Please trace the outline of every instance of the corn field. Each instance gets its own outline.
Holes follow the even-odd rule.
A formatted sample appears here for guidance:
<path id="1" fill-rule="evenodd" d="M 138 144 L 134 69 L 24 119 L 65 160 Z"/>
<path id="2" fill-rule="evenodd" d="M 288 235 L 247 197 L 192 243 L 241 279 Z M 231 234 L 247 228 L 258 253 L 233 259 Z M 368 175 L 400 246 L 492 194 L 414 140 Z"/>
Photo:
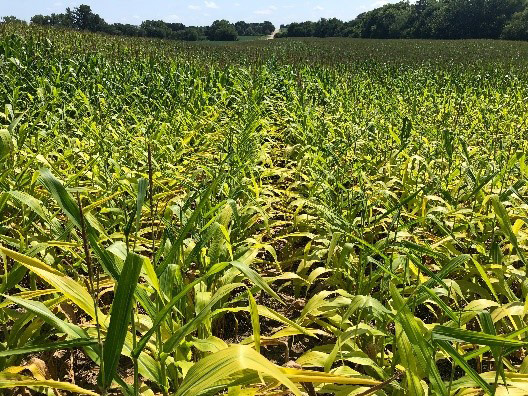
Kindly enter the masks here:
<path id="1" fill-rule="evenodd" d="M 8 395 L 203 395 L 475 395 L 528 395 L 528 43 L 477 41 L 274 40 L 212 45 L 124 38 L 27 27 L 2 26 L 0 38 L 0 393 Z"/>

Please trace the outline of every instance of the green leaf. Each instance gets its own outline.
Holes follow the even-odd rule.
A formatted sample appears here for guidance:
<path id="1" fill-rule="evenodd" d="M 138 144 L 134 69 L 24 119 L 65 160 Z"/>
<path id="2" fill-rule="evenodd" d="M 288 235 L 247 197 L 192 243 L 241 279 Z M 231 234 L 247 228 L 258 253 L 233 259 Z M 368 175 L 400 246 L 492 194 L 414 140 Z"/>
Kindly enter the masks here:
<path id="1" fill-rule="evenodd" d="M 134 293 L 137 285 L 142 264 L 142 257 L 134 253 L 129 253 L 125 262 L 115 294 L 111 309 L 110 322 L 107 332 L 103 348 L 103 367 L 99 376 L 98 381 L 100 385 L 103 389 L 107 389 L 116 374 L 118 364 L 128 330 L 134 298 Z"/>
<path id="2" fill-rule="evenodd" d="M 26 193 L 18 191 L 9 191 L 8 194 L 21 204 L 25 204 L 30 208 L 44 221 L 49 223 L 50 220 L 48 211 L 44 208 L 41 201 Z"/>
<path id="3" fill-rule="evenodd" d="M 415 354 L 407 336 L 403 330 L 401 324 L 397 322 L 396 325 L 396 339 L 397 353 L 401 364 L 405 369 L 405 386 L 410 396 L 424 396 L 424 390 L 422 386 L 420 377 L 416 362 Z"/>
<path id="4" fill-rule="evenodd" d="M 36 345 L 30 345 L 22 348 L 3 350 L 5 351 L 0 351 L 0 357 L 5 357 L 17 355 L 21 355 L 40 352 L 64 349 L 69 349 L 82 347 L 87 346 L 92 346 L 97 344 L 97 340 L 88 338 L 78 338 L 78 339 L 63 341 L 52 342 L 48 342 L 44 344 Z"/>
<path id="5" fill-rule="evenodd" d="M 178 302 L 182 298 L 186 296 L 194 287 L 197 284 L 205 280 L 211 276 L 221 271 L 227 267 L 230 263 L 219 263 L 210 268 L 210 270 L 203 276 L 194 280 L 194 281 L 189 284 L 166 305 L 163 308 L 156 316 L 151 327 L 138 342 L 136 347 L 132 353 L 132 357 L 138 357 L 152 336 L 157 330 L 166 316 Z"/>
<path id="6" fill-rule="evenodd" d="M 464 342 L 481 345 L 484 345 L 492 347 L 524 347 L 528 346 L 528 341 L 520 341 L 507 338 L 502 336 L 487 334 L 485 333 L 437 325 L 433 328 L 432 333 L 434 340 L 441 340 L 457 342 Z"/>
<path id="7" fill-rule="evenodd" d="M 478 314 L 481 326 L 484 333 L 492 335 L 497 335 L 495 326 L 492 317 L 488 311 L 484 311 Z M 490 347 L 493 357 L 496 363 L 496 370 L 503 380 L 506 385 L 506 380 L 504 370 L 504 366 L 502 360 L 503 348 L 495 347 Z"/>
<path id="8" fill-rule="evenodd" d="M 499 302 L 500 301 L 498 295 L 495 290 L 491 281 L 484 269 L 476 259 L 472 257 L 472 260 L 479 273 L 489 289 L 493 295 L 495 299 L 495 301 Z"/>
<path id="9" fill-rule="evenodd" d="M 147 193 L 148 181 L 144 178 L 140 178 L 138 181 L 138 193 L 136 203 L 136 216 L 135 220 L 136 234 L 140 228 L 141 217 L 142 213 L 142 208 L 144 204 L 146 197 Z"/>
<path id="10" fill-rule="evenodd" d="M 276 292 L 274 292 L 268 284 L 257 272 L 252 269 L 247 265 L 239 261 L 234 261 L 230 264 L 241 272 L 254 284 L 261 289 L 267 292 L 271 296 L 283 304 L 284 304 L 283 300 L 278 296 Z"/>
<path id="11" fill-rule="evenodd" d="M 491 350 L 492 349 L 488 346 L 484 346 L 476 350 L 469 352 L 464 355 L 464 359 L 466 360 L 470 360 L 479 356 Z M 512 339 L 520 336 L 527 332 L 528 332 L 528 327 L 526 327 L 521 329 L 504 336 L 508 339 Z"/>
<path id="12" fill-rule="evenodd" d="M 235 283 L 223 286 L 217 291 L 211 299 L 198 314 L 198 315 L 174 332 L 174 333 L 165 343 L 163 348 L 165 353 L 170 353 L 184 337 L 197 328 L 200 323 L 209 315 L 213 306 L 236 288 L 241 287 L 247 287 L 241 283 Z"/>
<path id="13" fill-rule="evenodd" d="M 4 129 L 0 129 L 0 159 L 2 159 L 13 152 L 14 148 L 14 146 L 12 138 L 8 130 Z"/>
<path id="14" fill-rule="evenodd" d="M 259 320 L 258 307 L 256 302 L 251 292 L 248 290 L 249 307 L 252 325 L 253 335 L 254 339 L 255 349 L 260 354 L 260 324 Z"/>
<path id="15" fill-rule="evenodd" d="M 426 287 L 421 288 L 428 294 L 430 299 L 435 302 L 448 317 L 455 323 L 457 323 L 459 319 L 451 309 L 435 292 L 430 289 Z"/>
<path id="16" fill-rule="evenodd" d="M 98 394 L 75 385 L 68 383 L 51 380 L 38 380 L 28 379 L 27 377 L 23 377 L 15 380 L 8 380 L 0 379 L 0 389 L 6 389 L 22 387 L 41 387 L 60 390 L 75 393 L 93 396 L 98 396 Z"/>
<path id="17" fill-rule="evenodd" d="M 432 384 L 440 394 L 446 394 L 447 390 L 435 363 L 431 347 L 425 339 L 419 328 L 415 318 L 400 295 L 395 285 L 391 282 L 390 287 L 390 292 L 393 299 L 394 306 L 398 311 L 396 318 L 401 325 L 412 346 L 415 351 L 417 358 L 417 363 L 427 374 Z"/>
<path id="18" fill-rule="evenodd" d="M 57 289 L 89 315 L 93 318 L 95 317 L 94 301 L 86 289 L 74 280 L 37 259 L 30 257 L 0 246 L 0 252 L 20 263 Z"/>
<path id="19" fill-rule="evenodd" d="M 376 224 L 380 221 L 388 216 L 394 212 L 400 209 L 405 205 L 417 197 L 425 188 L 426 187 L 423 187 L 413 193 L 397 203 L 396 205 L 391 208 L 387 210 L 372 221 L 370 224 L 372 226 Z"/>
<path id="20" fill-rule="evenodd" d="M 472 379 L 484 390 L 489 394 L 494 394 L 491 388 L 489 385 L 468 363 L 448 342 L 441 340 L 434 341 L 452 358 L 455 363 L 461 367 L 468 376 Z"/>
<path id="21" fill-rule="evenodd" d="M 81 228 L 80 213 L 79 208 L 71 196 L 57 178 L 54 177 L 50 170 L 46 168 L 42 168 L 40 171 L 40 176 L 39 181 L 50 193 L 69 219 L 79 229 Z"/>
<path id="22" fill-rule="evenodd" d="M 172 257 L 180 248 L 186 236 L 195 224 L 202 212 L 202 210 L 206 205 L 209 200 L 208 199 L 216 185 L 218 180 L 216 180 L 212 183 L 210 183 L 209 187 L 201 194 L 199 202 L 193 212 L 191 216 L 180 231 L 180 232 L 176 240 L 172 240 L 172 248 L 173 252 L 167 256 Z M 158 277 L 165 271 L 166 267 L 170 264 L 170 260 L 164 260 L 158 267 L 156 270 L 156 273 Z"/>
<path id="23" fill-rule="evenodd" d="M 528 263 L 525 258 L 523 251 L 519 247 L 518 241 L 516 236 L 512 229 L 512 226 L 507 212 L 500 199 L 496 194 L 492 198 L 492 204 L 496 215 L 500 225 L 504 233 L 506 234 L 517 253 L 521 261 L 526 265 L 528 270 Z"/>
<path id="24" fill-rule="evenodd" d="M 89 338 L 86 332 L 78 326 L 66 322 L 60 319 L 54 314 L 42 303 L 38 301 L 32 301 L 13 296 L 4 296 L 9 300 L 21 306 L 34 314 L 53 327 L 61 331 L 71 337 L 74 338 L 88 339 Z"/>

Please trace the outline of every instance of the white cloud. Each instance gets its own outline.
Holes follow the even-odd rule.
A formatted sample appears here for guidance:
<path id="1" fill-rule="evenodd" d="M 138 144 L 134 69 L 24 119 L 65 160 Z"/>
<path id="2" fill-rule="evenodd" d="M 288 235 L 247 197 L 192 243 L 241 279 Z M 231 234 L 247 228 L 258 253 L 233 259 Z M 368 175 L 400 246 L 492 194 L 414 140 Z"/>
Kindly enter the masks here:
<path id="1" fill-rule="evenodd" d="M 318 5 L 314 7 L 314 10 L 316 10 L 320 11 L 324 10 L 324 7 L 323 7 L 319 5 Z"/>
<path id="2" fill-rule="evenodd" d="M 204 1 L 205 7 L 214 9 L 218 9 L 220 7 L 213 1 L 206 1 L 208 0 Z"/>
<path id="3" fill-rule="evenodd" d="M 190 5 L 189 4 L 188 9 L 196 11 L 201 10 L 201 6 L 195 5 Z"/>

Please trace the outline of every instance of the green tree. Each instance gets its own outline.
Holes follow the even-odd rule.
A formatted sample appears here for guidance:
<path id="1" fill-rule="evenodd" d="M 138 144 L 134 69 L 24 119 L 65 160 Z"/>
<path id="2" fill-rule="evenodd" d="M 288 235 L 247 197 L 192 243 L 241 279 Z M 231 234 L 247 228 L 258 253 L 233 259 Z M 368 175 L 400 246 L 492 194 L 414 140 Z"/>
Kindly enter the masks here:
<path id="1" fill-rule="evenodd" d="M 238 35 L 243 36 L 245 36 L 250 25 L 244 21 L 237 21 L 234 26 L 237 31 Z"/>
<path id="2" fill-rule="evenodd" d="M 328 19 L 323 18 L 315 24 L 314 33 L 315 37 L 336 37 L 341 36 L 344 25 L 342 21 L 336 18 Z"/>
<path id="3" fill-rule="evenodd" d="M 127 24 L 115 23 L 111 25 L 108 25 L 104 32 L 115 35 L 120 35 L 136 37 L 145 35 L 145 32 L 139 27 L 135 25 Z"/>
<path id="4" fill-rule="evenodd" d="M 0 19 L 0 23 L 8 24 L 9 23 L 23 24 L 27 24 L 27 22 L 18 18 L 14 16 L 5 16 L 1 18 Z"/>
<path id="5" fill-rule="evenodd" d="M 514 14 L 510 20 L 505 26 L 501 34 L 501 38 L 512 40 L 528 40 L 528 3 L 523 10 Z"/>
<path id="6" fill-rule="evenodd" d="M 166 26 L 171 30 L 174 32 L 177 32 L 182 31 L 186 29 L 186 27 L 184 24 L 180 23 L 166 23 Z"/>
<path id="7" fill-rule="evenodd" d="M 206 30 L 206 35 L 209 40 L 216 41 L 234 41 L 238 40 L 238 34 L 236 29 L 234 25 L 230 23 L 226 20 L 217 20 Z"/>
<path id="8" fill-rule="evenodd" d="M 481 10 L 481 17 L 479 27 L 478 25 L 479 38 L 499 38 L 505 27 L 512 19 L 515 14 L 522 11 L 526 6 L 525 0 L 480 0 Z M 527 26 L 525 22 L 525 27 Z"/>
<path id="9" fill-rule="evenodd" d="M 436 34 L 436 20 L 438 11 L 441 6 L 440 2 L 436 0 L 418 0 L 414 6 L 410 17 L 409 32 L 409 37 L 414 38 L 434 38 Z"/>
<path id="10" fill-rule="evenodd" d="M 260 36 L 269 35 L 273 33 L 276 27 L 269 21 L 265 21 L 261 23 L 248 23 L 244 21 L 237 21 L 234 25 L 238 35 L 243 36 Z"/>
<path id="11" fill-rule="evenodd" d="M 190 27 L 183 30 L 181 30 L 175 33 L 174 37 L 179 40 L 188 41 L 196 41 L 200 40 L 200 33 L 198 29 L 191 27 Z"/>
<path id="12" fill-rule="evenodd" d="M 264 21 L 261 25 L 261 27 L 263 35 L 270 35 L 275 31 L 275 27 L 272 22 L 268 21 Z"/>
<path id="13" fill-rule="evenodd" d="M 106 24 L 104 20 L 97 14 L 93 13 L 90 6 L 82 4 L 78 7 L 74 8 L 73 11 L 68 8 L 66 9 L 66 13 L 70 16 L 73 23 L 73 27 L 80 30 L 86 30 L 94 32 L 103 30 Z"/>
<path id="14" fill-rule="evenodd" d="M 381 7 L 366 13 L 362 14 L 357 18 L 360 24 L 361 37 L 368 38 L 402 38 L 410 36 L 411 18 L 413 9 L 408 1 L 403 1 L 393 4 L 387 4 Z"/>
<path id="15" fill-rule="evenodd" d="M 164 21 L 160 20 L 147 20 L 141 23 L 141 27 L 146 33 L 147 37 L 163 38 L 167 38 L 171 36 L 172 31 Z"/>
<path id="16" fill-rule="evenodd" d="M 75 27 L 73 19 L 71 13 L 66 12 L 68 13 L 60 13 L 58 14 L 52 13 L 50 17 L 50 25 L 55 26 L 67 28 L 71 28 Z"/>
<path id="17" fill-rule="evenodd" d="M 288 27 L 287 35 L 290 37 L 310 37 L 314 36 L 315 32 L 316 25 L 314 22 L 308 21 L 307 22 L 295 23 L 291 23 Z"/>
<path id="18" fill-rule="evenodd" d="M 33 16 L 30 21 L 32 25 L 33 24 L 47 26 L 51 25 L 51 16 L 38 14 L 38 15 Z"/>

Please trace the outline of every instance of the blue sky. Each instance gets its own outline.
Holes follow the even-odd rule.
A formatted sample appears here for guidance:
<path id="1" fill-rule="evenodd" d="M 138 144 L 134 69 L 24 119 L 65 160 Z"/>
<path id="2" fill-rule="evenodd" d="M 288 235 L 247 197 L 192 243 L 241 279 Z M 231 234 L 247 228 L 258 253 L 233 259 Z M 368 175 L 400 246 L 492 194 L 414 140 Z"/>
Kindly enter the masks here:
<path id="1" fill-rule="evenodd" d="M 29 20 L 34 14 L 46 14 L 62 12 L 68 7 L 75 7 L 81 4 L 88 4 L 108 22 L 117 22 L 137 24 L 146 19 L 160 19 L 170 22 L 181 22 L 187 25 L 208 25 L 216 19 L 227 19 L 233 22 L 240 20 L 251 22 L 257 22 L 269 20 L 277 25 L 294 21 L 317 20 L 322 17 L 337 17 L 343 20 L 351 20 L 360 13 L 374 8 L 393 0 L 259 0 L 252 1 L 236 0 L 83 0 L 76 1 L 64 0 L 0 0 L 0 16 L 14 15 L 22 19 Z"/>

